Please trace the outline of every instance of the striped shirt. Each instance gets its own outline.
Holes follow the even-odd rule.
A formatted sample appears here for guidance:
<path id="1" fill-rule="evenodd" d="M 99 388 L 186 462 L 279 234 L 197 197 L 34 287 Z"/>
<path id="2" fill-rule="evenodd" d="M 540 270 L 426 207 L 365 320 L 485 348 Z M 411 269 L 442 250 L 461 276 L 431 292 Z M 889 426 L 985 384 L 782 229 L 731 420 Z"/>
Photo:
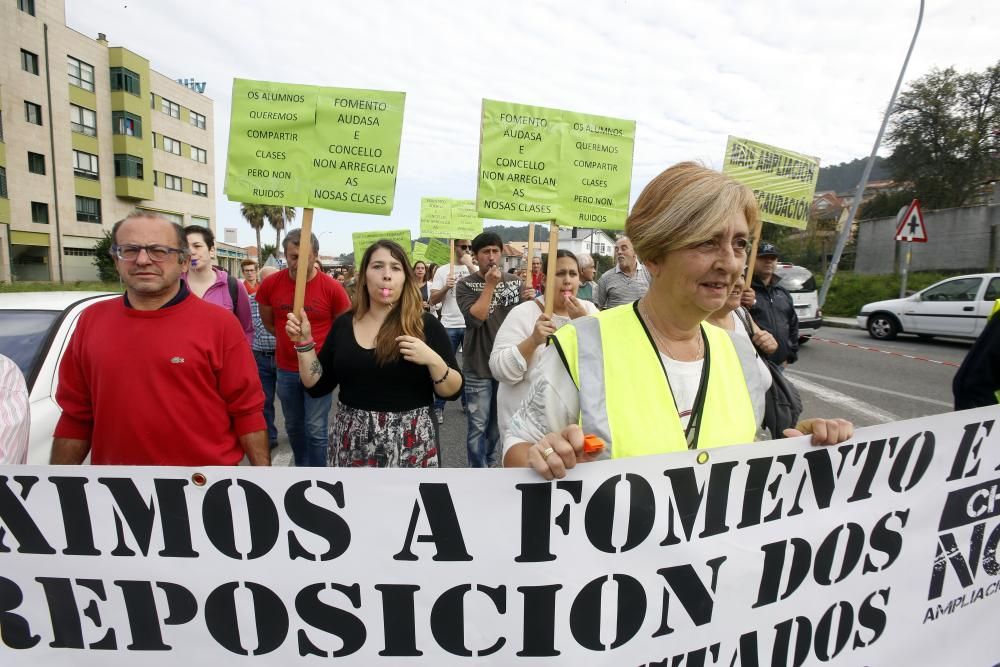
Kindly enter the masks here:
<path id="1" fill-rule="evenodd" d="M 28 447 L 30 419 L 28 393 L 24 377 L 18 366 L 7 357 L 0 355 L 0 465 L 21 464 L 26 463 Z"/>
<path id="2" fill-rule="evenodd" d="M 259 312 L 259 307 L 255 297 L 251 296 L 249 300 L 251 309 L 251 316 L 254 333 L 252 345 L 253 350 L 259 352 L 265 352 L 274 353 L 276 345 L 276 338 L 266 329 L 262 323 Z"/>
<path id="3" fill-rule="evenodd" d="M 594 291 L 594 302 L 600 309 L 609 309 L 621 305 L 634 302 L 646 294 L 649 286 L 649 275 L 643 264 L 637 263 L 636 269 L 631 278 L 616 264 L 613 270 L 605 272 L 600 278 Z"/>

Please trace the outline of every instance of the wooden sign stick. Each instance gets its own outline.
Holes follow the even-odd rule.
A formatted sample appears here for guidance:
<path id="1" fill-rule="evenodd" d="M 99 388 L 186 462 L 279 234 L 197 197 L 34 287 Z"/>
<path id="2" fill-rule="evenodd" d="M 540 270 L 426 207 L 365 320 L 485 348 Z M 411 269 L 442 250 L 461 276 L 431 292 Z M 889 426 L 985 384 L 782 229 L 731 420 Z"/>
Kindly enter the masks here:
<path id="1" fill-rule="evenodd" d="M 527 258 L 526 280 L 530 278 L 531 274 L 531 266 L 534 250 L 534 240 L 535 222 L 529 222 L 527 248 L 526 247 Z"/>
<path id="2" fill-rule="evenodd" d="M 556 273 L 557 269 L 557 257 L 559 237 L 559 226 L 554 219 L 550 223 L 548 249 L 548 261 L 545 292 L 545 315 L 551 316 L 554 309 Z"/>
<path id="3" fill-rule="evenodd" d="M 756 257 L 762 231 L 763 223 L 763 219 L 758 219 L 757 223 L 752 233 L 753 242 L 751 248 L 751 252 L 748 261 L 747 272 L 745 280 L 745 289 L 750 289 L 754 270 Z"/>
<path id="4" fill-rule="evenodd" d="M 454 251 L 455 247 L 454 242 L 454 237 L 449 240 L 449 278 L 453 276 L 455 267 L 454 262 L 454 258 L 455 256 Z"/>
<path id="5" fill-rule="evenodd" d="M 298 264 L 295 281 L 295 290 L 293 304 L 293 312 L 301 319 L 308 273 L 312 263 L 311 258 L 311 244 L 312 232 L 313 208 L 304 208 L 303 215 L 299 248 Z"/>

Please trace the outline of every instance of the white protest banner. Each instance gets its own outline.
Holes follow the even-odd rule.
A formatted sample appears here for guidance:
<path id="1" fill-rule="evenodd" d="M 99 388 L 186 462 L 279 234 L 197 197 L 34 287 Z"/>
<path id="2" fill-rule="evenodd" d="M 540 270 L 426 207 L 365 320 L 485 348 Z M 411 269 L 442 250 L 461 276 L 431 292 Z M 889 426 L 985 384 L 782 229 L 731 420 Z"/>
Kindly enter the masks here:
<path id="1" fill-rule="evenodd" d="M 0 466 L 0 665 L 287 665 L 301 658 L 337 658 L 337 664 L 654 665 L 992 665 L 1000 661 L 996 624 L 1000 608 L 1000 406 L 859 429 L 854 440 L 835 447 L 812 447 L 801 439 L 580 465 L 563 481 L 545 482 L 529 470 L 437 470 L 52 467 Z"/>

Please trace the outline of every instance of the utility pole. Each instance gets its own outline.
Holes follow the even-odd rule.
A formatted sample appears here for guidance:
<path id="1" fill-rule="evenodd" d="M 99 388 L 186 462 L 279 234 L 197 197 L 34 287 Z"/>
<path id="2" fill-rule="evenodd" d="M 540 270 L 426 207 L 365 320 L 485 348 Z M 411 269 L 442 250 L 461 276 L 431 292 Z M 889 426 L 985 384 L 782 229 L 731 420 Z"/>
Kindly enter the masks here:
<path id="1" fill-rule="evenodd" d="M 891 97 L 866 166 L 854 194 L 849 215 L 839 234 L 832 259 L 827 271 L 819 296 L 819 306 L 823 306 L 832 281 L 836 273 L 845 246 L 873 166 L 875 157 L 880 146 L 885 129 L 892 112 L 900 88 L 922 23 L 925 1 L 920 0 L 920 7 L 916 27 L 894 90 Z"/>

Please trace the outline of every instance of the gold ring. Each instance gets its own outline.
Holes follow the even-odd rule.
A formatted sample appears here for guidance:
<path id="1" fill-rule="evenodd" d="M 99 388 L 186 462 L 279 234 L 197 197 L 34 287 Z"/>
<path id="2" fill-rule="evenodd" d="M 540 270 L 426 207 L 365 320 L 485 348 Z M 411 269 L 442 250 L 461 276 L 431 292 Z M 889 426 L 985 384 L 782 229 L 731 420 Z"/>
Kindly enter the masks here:
<path id="1" fill-rule="evenodd" d="M 542 453 L 543 459 L 547 459 L 548 457 L 554 453 L 554 448 L 550 447 L 549 447 L 542 451 Z"/>

